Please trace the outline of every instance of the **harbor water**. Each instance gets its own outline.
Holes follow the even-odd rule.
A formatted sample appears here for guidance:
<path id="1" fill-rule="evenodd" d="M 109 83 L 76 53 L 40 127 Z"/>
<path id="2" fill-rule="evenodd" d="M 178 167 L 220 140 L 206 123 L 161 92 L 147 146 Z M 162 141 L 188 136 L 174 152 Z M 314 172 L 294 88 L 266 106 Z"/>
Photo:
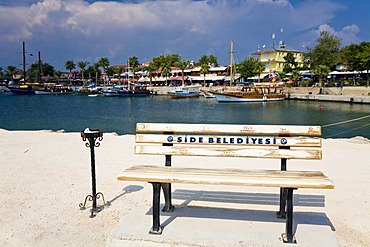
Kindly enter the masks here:
<path id="1" fill-rule="evenodd" d="M 115 132 L 120 135 L 135 133 L 135 123 L 140 122 L 161 122 L 188 123 L 261 125 L 265 124 L 294 125 L 316 125 L 323 126 L 323 138 L 346 138 L 358 136 L 362 136 L 370 139 L 370 104 L 357 104 L 326 102 L 288 100 L 279 102 L 259 103 L 219 103 L 214 99 L 208 99 L 203 97 L 188 99 L 171 99 L 166 96 L 153 96 L 140 98 L 94 97 L 71 95 L 40 95 L 18 96 L 7 93 L 0 93 L 0 128 L 8 130 L 64 130 L 68 132 L 78 132 L 88 127 L 92 129 L 100 129 L 106 132 Z"/>

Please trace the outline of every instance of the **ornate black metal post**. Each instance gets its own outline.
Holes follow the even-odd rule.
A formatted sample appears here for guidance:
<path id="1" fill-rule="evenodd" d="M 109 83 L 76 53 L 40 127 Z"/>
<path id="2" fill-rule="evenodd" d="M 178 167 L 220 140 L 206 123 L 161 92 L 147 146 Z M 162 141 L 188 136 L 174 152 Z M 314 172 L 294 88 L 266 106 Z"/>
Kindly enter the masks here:
<path id="1" fill-rule="evenodd" d="M 105 203 L 104 197 L 102 193 L 100 192 L 96 193 L 96 185 L 95 164 L 95 153 L 94 148 L 100 146 L 100 141 L 104 140 L 103 139 L 103 132 L 100 130 L 91 130 L 87 128 L 83 131 L 81 131 L 81 136 L 83 141 L 89 141 L 85 143 L 85 146 L 90 148 L 91 160 L 91 165 L 92 187 L 92 195 L 90 195 L 86 196 L 84 203 L 80 203 L 79 205 L 81 210 L 84 210 L 86 205 L 87 200 L 92 201 L 92 206 L 91 213 L 90 217 L 92 218 L 95 216 L 93 212 L 98 212 L 104 207 Z M 104 204 L 102 206 L 98 207 L 97 206 L 97 201 L 100 197 L 101 196 Z"/>

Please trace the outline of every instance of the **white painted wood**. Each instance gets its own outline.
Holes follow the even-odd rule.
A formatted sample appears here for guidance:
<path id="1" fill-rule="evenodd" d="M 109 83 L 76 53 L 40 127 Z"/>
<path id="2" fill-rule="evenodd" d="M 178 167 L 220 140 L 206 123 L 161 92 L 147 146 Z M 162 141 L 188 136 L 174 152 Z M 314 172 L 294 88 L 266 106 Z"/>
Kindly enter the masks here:
<path id="1" fill-rule="evenodd" d="M 321 126 L 308 126 L 286 125 L 247 125 L 205 124 L 189 124 L 167 123 L 137 123 L 136 128 L 136 132 L 146 133 L 155 132 L 177 132 L 181 133 L 206 134 L 271 134 L 300 135 L 321 136 Z"/>
<path id="2" fill-rule="evenodd" d="M 303 159 L 322 159 L 322 153 L 320 149 L 287 149 L 267 148 L 247 147 L 249 148 L 238 146 L 232 146 L 192 145 L 186 145 L 166 146 L 146 144 L 137 144 L 134 148 L 135 154 L 162 155 L 187 156 L 204 156 L 227 157 L 236 157 L 259 158 L 272 158 Z"/>
<path id="3" fill-rule="evenodd" d="M 221 145 L 216 142 L 219 137 L 222 143 L 226 140 L 228 143 L 226 145 L 254 146 L 279 146 L 302 147 L 321 147 L 322 143 L 321 138 L 315 137 L 314 138 L 301 136 L 299 137 L 291 137 L 257 136 L 236 136 L 234 135 L 230 136 L 222 135 L 218 136 L 214 135 L 197 135 L 157 134 L 136 134 L 136 143 L 162 143 L 185 144 L 210 144 L 208 140 L 212 140 L 215 142 L 211 145 Z M 177 142 L 178 138 L 182 138 L 182 142 Z M 243 142 L 239 144 L 237 142 L 240 138 Z M 174 141 L 168 141 L 170 136 Z M 269 140 L 270 144 L 266 144 L 266 140 Z M 287 144 L 282 144 L 285 140 Z M 246 142 L 248 138 L 248 145 Z"/>
<path id="4" fill-rule="evenodd" d="M 334 185 L 332 181 L 325 176 L 322 172 L 300 171 L 283 171 L 261 170 L 221 169 L 178 168 L 174 167 L 164 167 L 145 165 L 131 167 L 125 170 L 117 177 L 118 180 L 122 180 L 146 182 L 179 183 L 202 184 L 227 185 L 242 186 L 276 187 L 293 188 L 333 189 Z"/>

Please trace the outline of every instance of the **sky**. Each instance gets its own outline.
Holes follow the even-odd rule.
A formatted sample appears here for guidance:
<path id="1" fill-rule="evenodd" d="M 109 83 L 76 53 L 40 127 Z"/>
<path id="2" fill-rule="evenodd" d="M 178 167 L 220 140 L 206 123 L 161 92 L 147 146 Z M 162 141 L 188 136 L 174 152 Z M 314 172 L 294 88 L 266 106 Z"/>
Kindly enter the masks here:
<path id="1" fill-rule="evenodd" d="M 25 42 L 27 67 L 32 63 L 37 62 L 39 51 L 43 62 L 47 62 L 58 70 L 65 71 L 65 62 L 72 59 L 75 63 L 86 60 L 91 65 L 103 57 L 109 58 L 110 65 L 126 64 L 128 57 L 136 56 L 140 63 L 148 62 L 162 54 L 179 54 L 181 58 L 197 62 L 202 55 L 215 55 L 220 65 L 227 65 L 229 60 L 230 40 L 234 41 L 235 62 L 241 61 L 257 50 L 270 49 L 284 39 L 287 48 L 306 52 L 308 47 L 314 47 L 321 31 L 328 31 L 342 40 L 342 46 L 370 41 L 370 19 L 369 14 L 370 0 L 114 0 L 0 0 L 0 66 L 5 70 L 8 64 L 22 69 L 22 42 Z M 273 43 L 273 33 L 275 38 Z"/>

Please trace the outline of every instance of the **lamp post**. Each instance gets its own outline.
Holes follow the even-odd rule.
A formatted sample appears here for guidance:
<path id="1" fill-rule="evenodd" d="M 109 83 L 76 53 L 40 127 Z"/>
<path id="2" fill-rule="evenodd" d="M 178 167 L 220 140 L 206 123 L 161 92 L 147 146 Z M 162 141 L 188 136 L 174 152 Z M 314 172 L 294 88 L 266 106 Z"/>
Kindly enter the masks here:
<path id="1" fill-rule="evenodd" d="M 87 200 L 92 201 L 91 218 L 95 217 L 94 212 L 98 212 L 101 211 L 105 204 L 104 195 L 100 192 L 96 193 L 96 185 L 95 162 L 95 153 L 94 148 L 100 146 L 100 141 L 104 140 L 103 139 L 103 131 L 99 130 L 91 130 L 87 128 L 83 131 L 81 131 L 81 137 L 84 142 L 86 141 L 85 146 L 90 148 L 91 162 L 91 166 L 92 188 L 92 194 L 86 196 L 84 203 L 80 203 L 79 206 L 81 210 L 87 209 L 85 208 Z M 97 201 L 100 197 L 101 196 L 104 204 L 102 206 L 98 207 L 97 206 Z"/>

